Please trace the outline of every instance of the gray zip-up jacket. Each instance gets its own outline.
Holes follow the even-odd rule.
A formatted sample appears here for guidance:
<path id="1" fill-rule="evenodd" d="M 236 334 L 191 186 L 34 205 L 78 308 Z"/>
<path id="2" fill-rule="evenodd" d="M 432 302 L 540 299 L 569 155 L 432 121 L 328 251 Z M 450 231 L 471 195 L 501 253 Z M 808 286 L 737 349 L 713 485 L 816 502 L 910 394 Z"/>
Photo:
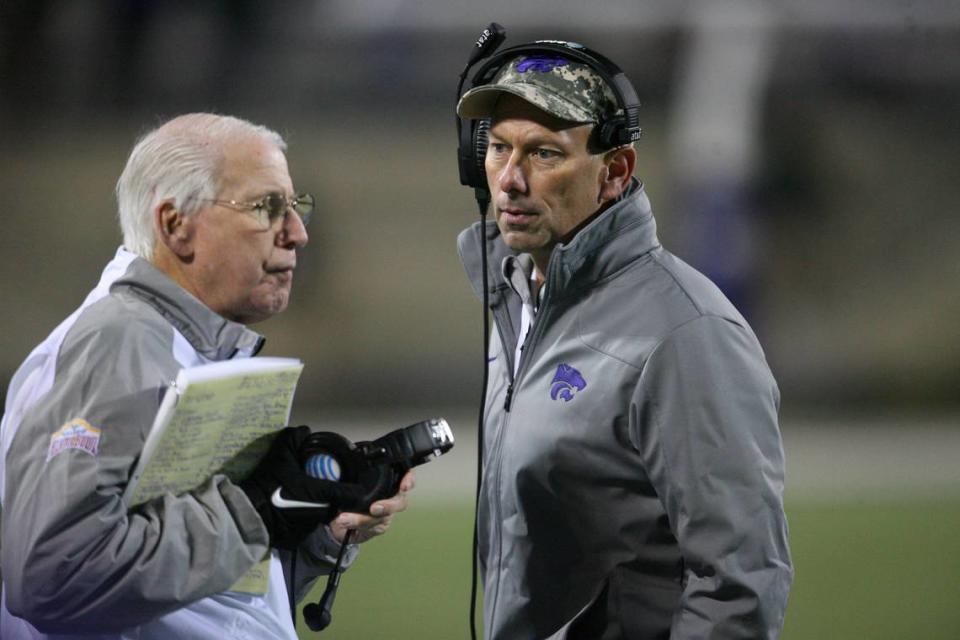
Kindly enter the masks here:
<path id="1" fill-rule="evenodd" d="M 487 638 L 498 640 L 558 638 L 608 639 L 776 638 L 781 631 L 792 572 L 783 507 L 784 458 L 777 420 L 779 393 L 757 339 L 743 317 L 708 279 L 659 246 L 653 216 L 643 188 L 635 180 L 627 194 L 552 253 L 545 282 L 545 294 L 524 344 L 515 376 L 514 356 L 526 275 L 515 277 L 521 263 L 501 241 L 495 224 L 487 222 L 491 311 L 498 331 L 491 343 L 484 440 L 484 468 L 479 511 L 479 550 L 484 586 L 484 627 Z M 475 290 L 481 293 L 480 223 L 459 235 L 459 251 Z"/>
<path id="2" fill-rule="evenodd" d="M 76 637 L 158 639 L 175 638 L 296 638 L 289 611 L 288 587 L 282 564 L 292 555 L 272 552 L 268 592 L 260 595 L 227 591 L 242 574 L 268 552 L 268 532 L 244 493 L 225 478 L 217 476 L 188 494 L 161 497 L 132 510 L 120 499 L 166 388 L 182 367 L 256 354 L 263 340 L 258 334 L 220 317 L 143 259 L 120 249 L 83 305 L 32 352 L 11 381 L 0 434 L 2 445 L 2 526 L 3 606 L 0 612 L 0 636 L 5 640 Z M 309 580 L 326 571 L 335 548 L 324 530 L 308 540 L 298 558 L 296 591 L 302 594 Z"/>

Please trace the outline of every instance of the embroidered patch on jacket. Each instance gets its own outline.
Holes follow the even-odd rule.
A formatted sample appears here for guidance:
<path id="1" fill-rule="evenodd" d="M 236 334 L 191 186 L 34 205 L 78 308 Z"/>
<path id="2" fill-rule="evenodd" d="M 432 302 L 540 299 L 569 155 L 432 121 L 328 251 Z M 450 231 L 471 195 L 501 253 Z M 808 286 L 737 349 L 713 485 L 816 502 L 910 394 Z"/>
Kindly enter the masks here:
<path id="1" fill-rule="evenodd" d="M 69 449 L 76 449 L 84 451 L 91 455 L 97 455 L 99 448 L 99 442 L 102 430 L 91 425 L 83 419 L 76 418 L 67 422 L 51 436 L 47 457 L 47 462 L 60 453 Z"/>
<path id="2" fill-rule="evenodd" d="M 554 400 L 561 399 L 567 402 L 573 399 L 574 395 L 585 388 L 587 384 L 580 372 L 570 365 L 560 363 L 551 384 L 550 397 Z"/>

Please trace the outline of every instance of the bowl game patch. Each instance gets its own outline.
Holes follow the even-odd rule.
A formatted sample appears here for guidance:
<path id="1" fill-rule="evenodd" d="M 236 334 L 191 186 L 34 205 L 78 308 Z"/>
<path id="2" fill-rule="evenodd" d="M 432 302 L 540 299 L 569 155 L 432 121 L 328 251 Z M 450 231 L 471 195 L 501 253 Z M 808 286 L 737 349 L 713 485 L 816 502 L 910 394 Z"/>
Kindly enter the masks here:
<path id="1" fill-rule="evenodd" d="M 63 451 L 70 449 L 78 449 L 95 456 L 98 452 L 101 430 L 91 425 L 83 419 L 75 418 L 67 422 L 52 434 L 46 460 L 48 462 L 54 457 Z"/>

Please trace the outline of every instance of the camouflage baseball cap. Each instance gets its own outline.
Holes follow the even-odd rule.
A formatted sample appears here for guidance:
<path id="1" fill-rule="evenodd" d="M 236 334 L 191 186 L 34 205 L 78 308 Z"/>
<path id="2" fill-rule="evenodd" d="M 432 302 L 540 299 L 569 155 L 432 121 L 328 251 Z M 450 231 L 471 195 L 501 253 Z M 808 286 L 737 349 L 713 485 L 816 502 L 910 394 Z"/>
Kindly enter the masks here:
<path id="1" fill-rule="evenodd" d="M 491 83 L 476 87 L 463 94 L 456 109 L 459 116 L 472 119 L 492 116 L 498 99 L 504 92 L 515 95 L 559 119 L 580 123 L 599 122 L 602 117 L 608 117 L 617 113 L 617 101 L 612 90 L 599 74 L 586 64 L 568 59 L 559 54 L 547 53 L 529 55 L 523 54 L 513 59 L 498 72 Z"/>

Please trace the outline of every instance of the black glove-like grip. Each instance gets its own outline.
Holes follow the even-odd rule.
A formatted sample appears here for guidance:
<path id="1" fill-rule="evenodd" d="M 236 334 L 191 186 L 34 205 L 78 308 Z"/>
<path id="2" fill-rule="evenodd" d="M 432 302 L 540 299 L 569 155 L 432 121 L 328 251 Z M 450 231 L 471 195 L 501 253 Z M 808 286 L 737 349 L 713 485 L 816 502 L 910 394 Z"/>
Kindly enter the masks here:
<path id="1" fill-rule="evenodd" d="M 307 475 L 300 463 L 298 453 L 311 432 L 308 426 L 288 427 L 281 430 L 272 443 L 268 452 L 251 474 L 238 485 L 246 494 L 262 519 L 270 535 L 271 546 L 281 549 L 295 550 L 303 540 L 321 524 L 327 524 L 342 510 L 355 511 L 362 509 L 363 488 L 358 485 L 317 479 Z M 284 500 L 313 503 L 319 506 L 289 508 L 277 508 L 270 499 L 279 487 Z"/>

